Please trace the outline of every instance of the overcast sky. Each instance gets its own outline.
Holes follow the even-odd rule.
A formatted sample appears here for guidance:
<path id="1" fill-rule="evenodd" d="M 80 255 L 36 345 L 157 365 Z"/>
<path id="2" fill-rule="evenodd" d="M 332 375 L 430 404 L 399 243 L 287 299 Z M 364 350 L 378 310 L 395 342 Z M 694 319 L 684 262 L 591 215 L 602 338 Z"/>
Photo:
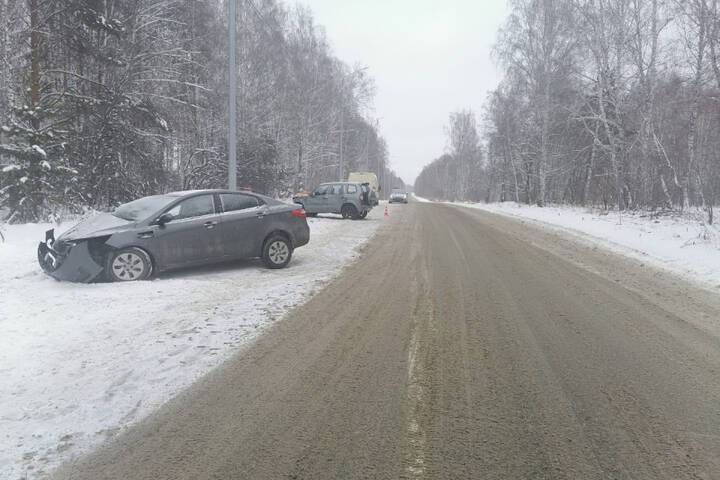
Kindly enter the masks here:
<path id="1" fill-rule="evenodd" d="M 491 47 L 507 13 L 506 0 L 300 0 L 313 10 L 318 23 L 324 27 L 336 55 L 350 65 L 358 63 L 368 66 L 377 86 L 374 116 L 380 118 L 380 130 L 388 142 L 392 166 L 406 182 L 412 183 L 424 165 L 441 155 L 446 147 L 445 128 L 449 114 L 457 109 L 472 108 L 479 118 L 486 94 L 497 86 L 500 75 L 491 58 Z"/>

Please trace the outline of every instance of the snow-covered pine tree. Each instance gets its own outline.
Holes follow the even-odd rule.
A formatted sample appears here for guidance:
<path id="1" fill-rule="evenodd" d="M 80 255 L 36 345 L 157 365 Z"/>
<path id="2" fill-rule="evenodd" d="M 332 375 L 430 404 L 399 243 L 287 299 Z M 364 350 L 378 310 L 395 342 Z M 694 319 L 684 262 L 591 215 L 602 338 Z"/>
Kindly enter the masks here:
<path id="1" fill-rule="evenodd" d="M 73 138 L 70 142 L 70 160 L 73 167 L 82 173 L 79 187 L 85 204 L 101 208 L 160 190 L 164 177 L 164 137 L 170 126 L 146 92 L 146 86 L 136 84 L 138 77 L 153 71 L 152 63 L 157 61 L 153 49 L 157 47 L 150 39 L 154 32 L 142 32 L 142 27 L 151 15 L 162 15 L 164 6 L 171 2 L 160 2 L 149 5 L 142 1 L 119 2 L 91 0 L 73 0 L 62 25 L 57 26 L 62 30 L 63 49 L 70 60 L 67 67 L 60 66 L 54 72 L 59 80 L 57 94 L 63 99 L 64 109 L 72 119 Z"/>
<path id="2" fill-rule="evenodd" d="M 41 97 L 41 103 L 35 106 L 24 105 L 16 109 L 9 125 L 0 126 L 7 140 L 0 144 L 0 150 L 4 155 L 5 163 L 0 169 L 0 207 L 8 210 L 5 220 L 10 223 L 42 220 L 45 214 L 62 205 L 72 196 L 72 185 L 77 182 L 77 173 L 74 169 L 67 167 L 67 159 L 65 155 L 65 143 L 62 139 L 66 132 L 57 128 L 57 123 L 53 123 L 56 113 L 53 107 L 43 102 Z"/>
<path id="3" fill-rule="evenodd" d="M 67 132 L 62 129 L 63 120 L 59 120 L 60 101 L 49 94 L 49 86 L 45 72 L 44 41 L 40 31 L 44 23 L 43 8 L 37 0 L 30 0 L 28 9 L 29 23 L 29 49 L 28 53 L 29 73 L 25 81 L 23 104 L 15 107 L 0 125 L 3 140 L 0 145 L 3 161 L 0 167 L 0 209 L 7 211 L 4 220 L 11 222 L 39 221 L 49 209 L 63 204 L 66 196 L 70 191 L 69 185 L 75 180 L 75 172 L 66 165 L 65 149 L 66 143 L 64 139 Z"/>

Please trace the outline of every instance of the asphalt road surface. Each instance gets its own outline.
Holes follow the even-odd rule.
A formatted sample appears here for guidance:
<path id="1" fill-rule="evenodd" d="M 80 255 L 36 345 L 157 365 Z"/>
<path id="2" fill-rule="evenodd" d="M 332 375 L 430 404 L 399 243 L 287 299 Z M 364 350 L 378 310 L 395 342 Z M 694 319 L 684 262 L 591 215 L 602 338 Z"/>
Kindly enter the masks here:
<path id="1" fill-rule="evenodd" d="M 388 222 L 366 248 L 361 259 L 304 306 L 296 310 L 257 341 L 151 417 L 90 456 L 60 468 L 55 478 L 76 480 L 129 479 L 508 479 L 720 479 L 720 306 L 717 293 L 706 292 L 646 266 L 518 222 L 473 210 L 441 204 L 392 205 Z"/>

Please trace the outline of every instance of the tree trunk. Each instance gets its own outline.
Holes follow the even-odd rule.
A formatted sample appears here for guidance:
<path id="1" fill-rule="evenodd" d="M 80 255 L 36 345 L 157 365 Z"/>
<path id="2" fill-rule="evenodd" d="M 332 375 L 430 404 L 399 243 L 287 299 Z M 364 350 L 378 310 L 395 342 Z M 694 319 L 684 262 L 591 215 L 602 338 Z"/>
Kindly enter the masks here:
<path id="1" fill-rule="evenodd" d="M 532 162 L 526 162 L 525 176 L 526 202 L 528 205 L 532 204 L 532 175 L 533 167 Z"/>
<path id="2" fill-rule="evenodd" d="M 544 79 L 544 86 L 542 111 L 541 142 L 541 149 L 540 158 L 538 164 L 538 190 L 537 205 L 540 207 L 545 207 L 547 174 L 547 167 L 549 163 L 549 144 L 550 102 L 550 83 L 548 78 Z"/>
<path id="3" fill-rule="evenodd" d="M 599 133 L 600 124 L 596 121 L 593 140 L 591 148 L 591 152 L 586 166 L 586 176 L 583 188 L 582 197 L 582 205 L 585 206 L 587 205 L 588 198 L 591 186 L 596 155 L 597 149 L 597 144 L 596 140 Z"/>
<path id="4" fill-rule="evenodd" d="M 695 53 L 694 75 L 692 87 L 692 108 L 690 113 L 690 117 L 688 139 L 688 163 L 682 183 L 682 206 L 685 210 L 690 207 L 690 196 L 691 180 L 696 161 L 698 142 L 698 120 L 700 112 L 700 97 L 702 93 L 703 72 L 705 67 L 704 62 L 706 47 L 706 39 L 707 13 L 705 0 L 702 0 L 699 4 L 699 10 L 697 14 L 696 22 L 699 28 L 697 40 L 697 50 Z"/>
<path id="5" fill-rule="evenodd" d="M 39 28 L 39 0 L 29 0 L 30 16 L 30 21 L 31 69 L 29 82 L 31 107 L 35 109 L 39 106 L 41 97 L 41 36 Z M 33 128 L 37 130 L 40 128 L 39 119 L 34 115 L 32 122 Z"/>

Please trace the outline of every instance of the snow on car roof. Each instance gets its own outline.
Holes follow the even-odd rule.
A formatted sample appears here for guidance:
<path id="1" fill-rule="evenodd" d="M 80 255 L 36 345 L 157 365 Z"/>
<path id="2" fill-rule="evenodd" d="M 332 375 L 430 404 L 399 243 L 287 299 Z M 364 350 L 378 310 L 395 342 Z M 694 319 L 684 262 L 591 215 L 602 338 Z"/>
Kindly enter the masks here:
<path id="1" fill-rule="evenodd" d="M 200 189 L 198 190 L 193 190 L 179 191 L 171 192 L 166 195 L 170 196 L 174 196 L 177 197 L 201 193 L 212 192 L 216 190 L 204 189 Z"/>
<path id="2" fill-rule="evenodd" d="M 196 190 L 177 191 L 164 194 L 168 196 L 180 197 L 197 194 L 208 193 L 239 193 L 250 194 L 258 196 L 262 196 L 261 194 L 254 192 L 250 190 L 240 190 L 236 191 L 224 189 L 200 189 Z"/>

